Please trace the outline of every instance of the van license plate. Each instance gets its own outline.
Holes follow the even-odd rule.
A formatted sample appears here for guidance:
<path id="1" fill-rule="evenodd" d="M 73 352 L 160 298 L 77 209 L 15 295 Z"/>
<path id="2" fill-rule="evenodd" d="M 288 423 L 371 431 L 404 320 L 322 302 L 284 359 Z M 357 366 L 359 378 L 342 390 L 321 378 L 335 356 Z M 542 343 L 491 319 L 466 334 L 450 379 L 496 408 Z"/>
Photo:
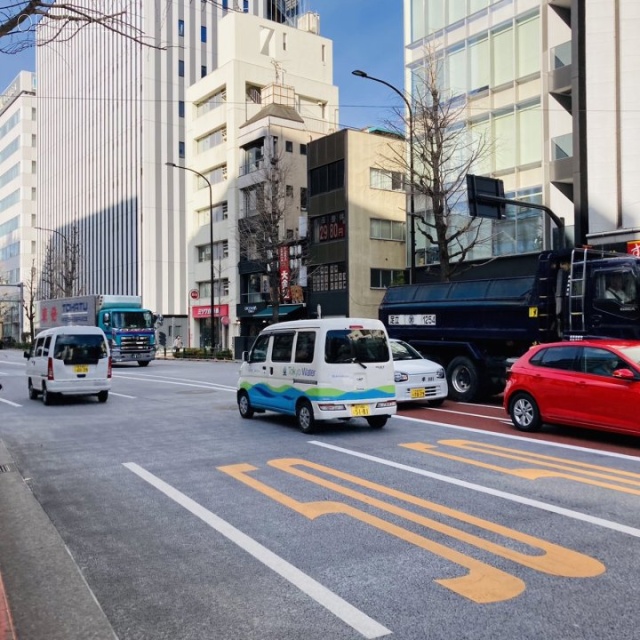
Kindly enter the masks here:
<path id="1" fill-rule="evenodd" d="M 88 373 L 89 369 L 88 366 L 84 365 L 77 365 L 75 366 L 74 367 L 74 372 L 78 374 L 84 374 Z"/>
<path id="2" fill-rule="evenodd" d="M 411 389 L 411 398 L 413 399 L 424 398 L 425 396 L 425 389 L 423 388 L 419 388 L 415 389 Z"/>
<path id="3" fill-rule="evenodd" d="M 351 408 L 351 412 L 352 416 L 358 417 L 365 416 L 370 416 L 370 410 L 369 405 L 353 405 Z"/>

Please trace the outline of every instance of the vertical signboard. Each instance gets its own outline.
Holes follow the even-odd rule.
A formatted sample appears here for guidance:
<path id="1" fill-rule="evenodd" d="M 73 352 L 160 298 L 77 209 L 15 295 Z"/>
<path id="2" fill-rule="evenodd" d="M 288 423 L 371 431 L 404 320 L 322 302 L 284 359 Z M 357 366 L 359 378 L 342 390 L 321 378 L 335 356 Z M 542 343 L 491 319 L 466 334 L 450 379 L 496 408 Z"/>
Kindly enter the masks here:
<path id="1" fill-rule="evenodd" d="M 289 246 L 279 246 L 279 262 L 280 284 L 280 289 L 281 299 L 285 302 L 290 300 L 290 276 L 289 253 Z"/>

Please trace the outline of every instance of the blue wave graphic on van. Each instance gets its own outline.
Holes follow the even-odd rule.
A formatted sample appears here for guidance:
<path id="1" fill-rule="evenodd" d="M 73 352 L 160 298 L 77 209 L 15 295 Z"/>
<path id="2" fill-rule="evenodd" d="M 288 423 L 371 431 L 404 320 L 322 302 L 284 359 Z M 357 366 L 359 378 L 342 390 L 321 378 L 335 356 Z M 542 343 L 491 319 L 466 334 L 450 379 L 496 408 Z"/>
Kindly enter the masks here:
<path id="1" fill-rule="evenodd" d="M 252 385 L 245 382 L 240 387 L 249 393 L 253 403 L 259 403 L 259 399 L 288 401 L 293 403 L 303 396 L 315 401 L 331 401 L 356 402 L 361 401 L 387 399 L 395 399 L 395 385 L 389 385 L 365 390 L 345 391 L 333 388 L 319 388 L 309 389 L 305 394 L 289 385 L 285 385 L 275 388 L 263 383 Z"/>

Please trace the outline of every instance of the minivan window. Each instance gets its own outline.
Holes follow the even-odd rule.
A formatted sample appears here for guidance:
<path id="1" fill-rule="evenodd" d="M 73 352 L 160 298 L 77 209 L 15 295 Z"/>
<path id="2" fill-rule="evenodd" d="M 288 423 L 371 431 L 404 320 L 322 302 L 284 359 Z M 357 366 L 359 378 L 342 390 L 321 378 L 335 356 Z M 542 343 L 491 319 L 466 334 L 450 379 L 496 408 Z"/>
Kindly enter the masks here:
<path id="1" fill-rule="evenodd" d="M 65 364 L 97 364 L 99 360 L 107 357 L 107 352 L 105 340 L 99 335 L 59 335 L 55 345 L 55 351 L 53 355 L 55 359 L 63 360 Z"/>
<path id="2" fill-rule="evenodd" d="M 42 355 L 46 357 L 47 356 L 49 355 L 49 351 L 51 340 L 51 336 L 47 336 L 45 339 L 43 348 L 42 353 Z"/>
<path id="3" fill-rule="evenodd" d="M 36 341 L 33 352 L 36 357 L 38 357 L 42 356 L 43 347 L 44 343 L 44 338 L 38 338 Z"/>
<path id="4" fill-rule="evenodd" d="M 315 332 L 309 331 L 299 331 L 297 339 L 295 353 L 295 362 L 300 363 L 309 363 L 313 362 L 314 356 L 315 339 L 316 335 Z"/>
<path id="5" fill-rule="evenodd" d="M 272 353 L 272 362 L 291 362 L 294 333 L 279 333 L 274 335 Z"/>
<path id="6" fill-rule="evenodd" d="M 361 363 L 384 362 L 390 361 L 389 346 L 384 331 L 375 329 L 342 329 L 340 330 L 329 330 L 326 337 L 325 350 L 325 362 L 332 363 L 361 362 Z"/>
<path id="7" fill-rule="evenodd" d="M 270 337 L 269 335 L 262 335 L 257 338 L 251 350 L 248 362 L 265 362 L 267 357 L 268 345 Z"/>

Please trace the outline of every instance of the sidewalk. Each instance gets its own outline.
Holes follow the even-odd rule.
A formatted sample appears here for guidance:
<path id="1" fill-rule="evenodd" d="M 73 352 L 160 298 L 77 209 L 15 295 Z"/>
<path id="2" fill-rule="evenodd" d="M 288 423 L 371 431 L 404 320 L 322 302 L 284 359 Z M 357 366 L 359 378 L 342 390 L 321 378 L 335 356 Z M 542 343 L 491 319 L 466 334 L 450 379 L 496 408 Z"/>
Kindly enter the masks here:
<path id="1" fill-rule="evenodd" d="M 118 640 L 113 629 L 57 531 L 21 476 L 4 444 L 0 440 L 0 640 Z"/>

